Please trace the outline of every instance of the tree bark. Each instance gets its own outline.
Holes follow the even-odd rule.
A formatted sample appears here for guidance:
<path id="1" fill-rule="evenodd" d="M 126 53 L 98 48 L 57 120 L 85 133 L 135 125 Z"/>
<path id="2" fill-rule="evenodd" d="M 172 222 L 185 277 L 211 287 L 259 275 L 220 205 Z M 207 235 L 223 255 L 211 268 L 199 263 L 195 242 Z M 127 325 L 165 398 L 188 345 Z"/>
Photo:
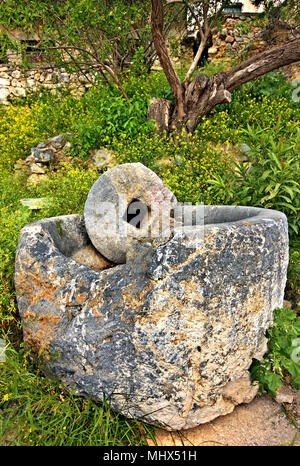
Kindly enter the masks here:
<path id="1" fill-rule="evenodd" d="M 152 7 L 151 14 L 151 27 L 153 42 L 163 70 L 170 84 L 172 92 L 176 100 L 176 105 L 178 117 L 181 121 L 185 117 L 184 108 L 184 90 L 171 61 L 164 38 L 163 33 L 164 18 L 162 0 L 151 0 Z"/>
<path id="2" fill-rule="evenodd" d="M 298 39 L 270 49 L 254 56 L 229 70 L 225 72 L 220 72 L 211 77 L 209 77 L 204 74 L 199 74 L 185 87 L 181 85 L 182 93 L 182 101 L 183 111 L 179 112 L 178 105 L 173 109 L 164 103 L 164 108 L 169 110 L 169 131 L 175 128 L 177 129 L 183 126 L 190 132 L 194 131 L 202 117 L 206 115 L 217 105 L 223 103 L 229 103 L 231 100 L 231 91 L 245 83 L 272 71 L 295 62 L 300 61 L 300 39 Z M 149 114 L 155 115 L 155 110 L 153 107 L 161 105 L 158 98 L 152 102 Z M 167 121 L 166 114 L 163 121 Z"/>

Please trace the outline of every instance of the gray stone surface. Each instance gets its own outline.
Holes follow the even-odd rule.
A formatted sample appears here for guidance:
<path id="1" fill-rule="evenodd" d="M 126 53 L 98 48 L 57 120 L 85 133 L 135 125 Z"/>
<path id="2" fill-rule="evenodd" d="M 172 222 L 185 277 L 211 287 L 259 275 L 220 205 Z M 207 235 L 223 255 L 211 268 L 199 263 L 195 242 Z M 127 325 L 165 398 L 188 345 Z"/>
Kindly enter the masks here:
<path id="1" fill-rule="evenodd" d="M 130 163 L 116 166 L 107 171 L 99 177 L 90 190 L 85 204 L 84 213 L 85 223 L 88 234 L 93 244 L 98 251 L 109 260 L 115 263 L 125 263 L 127 251 L 132 258 L 130 251 L 130 246 L 135 241 L 141 244 L 147 243 L 159 235 L 164 228 L 162 222 L 169 226 L 170 213 L 177 202 L 173 194 L 156 174 L 140 163 Z M 141 219 L 139 228 L 133 219 L 129 221 L 126 215 L 128 207 L 131 206 L 131 214 L 137 214 L 135 220 Z"/>
<path id="2" fill-rule="evenodd" d="M 93 154 L 92 159 L 93 163 L 97 168 L 102 169 L 109 166 L 113 161 L 114 156 L 113 156 L 112 152 L 111 152 L 106 149 L 99 149 Z"/>
<path id="3" fill-rule="evenodd" d="M 25 160 L 43 163 L 49 163 L 52 159 L 53 161 L 53 152 L 51 148 L 40 148 L 36 147 L 31 149 L 31 155 Z"/>
<path id="4" fill-rule="evenodd" d="M 58 150 L 63 148 L 65 144 L 66 140 L 66 136 L 62 134 L 55 136 L 51 138 L 50 137 L 48 141 L 52 146 L 52 147 Z"/>
<path id="5" fill-rule="evenodd" d="M 22 231 L 16 257 L 15 283 L 19 310 L 23 325 L 25 339 L 30 347 L 45 359 L 47 370 L 59 378 L 63 384 L 76 390 L 78 394 L 98 400 L 107 399 L 113 408 L 130 417 L 138 418 L 170 430 L 187 429 L 231 412 L 238 403 L 249 403 L 256 393 L 256 387 L 250 384 L 248 370 L 253 358 L 260 359 L 266 351 L 265 331 L 272 322 L 272 309 L 282 306 L 288 260 L 288 243 L 287 222 L 284 214 L 264 209 L 242 207 L 206 206 L 204 212 L 205 226 L 192 225 L 193 218 L 198 208 L 192 208 L 191 226 L 183 232 L 175 228 L 172 237 L 166 240 L 158 238 L 152 246 L 129 262 L 99 271 L 75 261 L 76 253 L 91 247 L 82 216 L 76 215 L 46 219 L 26 226 Z"/>

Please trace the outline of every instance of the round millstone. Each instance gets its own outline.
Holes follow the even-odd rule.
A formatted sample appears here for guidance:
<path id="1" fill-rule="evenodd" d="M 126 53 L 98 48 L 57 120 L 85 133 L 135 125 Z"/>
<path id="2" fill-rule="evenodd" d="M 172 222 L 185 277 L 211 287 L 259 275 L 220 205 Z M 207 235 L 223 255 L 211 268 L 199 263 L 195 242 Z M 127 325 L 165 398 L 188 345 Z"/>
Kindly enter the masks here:
<path id="1" fill-rule="evenodd" d="M 89 236 L 95 248 L 110 261 L 117 263 L 125 263 L 126 259 L 135 257 L 138 252 L 151 244 L 152 240 L 165 230 L 170 228 L 171 213 L 177 202 L 175 196 L 155 173 L 140 163 L 129 163 L 116 166 L 102 174 L 91 188 L 86 201 L 84 211 L 85 224 Z"/>

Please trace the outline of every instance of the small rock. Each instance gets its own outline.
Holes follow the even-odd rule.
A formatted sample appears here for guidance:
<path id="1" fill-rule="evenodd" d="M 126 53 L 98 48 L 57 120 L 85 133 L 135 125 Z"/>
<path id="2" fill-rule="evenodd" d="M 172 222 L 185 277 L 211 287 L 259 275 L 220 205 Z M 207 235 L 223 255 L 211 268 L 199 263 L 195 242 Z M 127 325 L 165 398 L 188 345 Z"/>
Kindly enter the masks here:
<path id="1" fill-rule="evenodd" d="M 85 265 L 96 270 L 104 270 L 109 268 L 113 266 L 113 264 L 105 259 L 92 245 L 88 245 L 74 252 L 71 257 L 75 261 L 80 264 Z"/>
<path id="2" fill-rule="evenodd" d="M 33 158 L 34 162 L 49 163 L 52 159 L 53 161 L 53 151 L 51 148 L 43 149 L 37 147 L 31 149 L 31 155 Z M 28 156 L 27 159 L 25 160 L 28 160 Z"/>
<path id="3" fill-rule="evenodd" d="M 26 87 L 31 88 L 35 87 L 36 83 L 34 79 L 28 79 L 25 85 Z"/>
<path id="4" fill-rule="evenodd" d="M 5 103 L 7 102 L 7 97 L 8 97 L 10 93 L 8 88 L 0 88 L 0 102 Z"/>
<path id="5" fill-rule="evenodd" d="M 65 144 L 65 142 L 66 136 L 62 134 L 59 135 L 51 138 L 47 141 L 51 144 L 51 146 L 58 150 L 63 148 Z"/>
<path id="6" fill-rule="evenodd" d="M 31 210 L 36 210 L 41 209 L 50 205 L 50 201 L 49 198 L 29 198 L 27 199 L 21 199 L 20 202 L 22 205 L 27 207 Z"/>
<path id="7" fill-rule="evenodd" d="M 283 307 L 288 308 L 286 309 L 291 309 L 292 307 L 292 305 L 290 301 L 286 300 L 284 300 L 283 303 Z"/>
<path id="8" fill-rule="evenodd" d="M 27 185 L 32 186 L 34 186 L 40 182 L 45 180 L 48 179 L 48 176 L 44 174 L 38 174 L 34 173 L 30 175 L 27 181 Z"/>
<path id="9" fill-rule="evenodd" d="M 102 150 L 98 150 L 92 157 L 92 160 L 94 164 L 97 168 L 102 169 L 109 166 L 113 159 L 113 154 L 109 151 L 105 149 L 100 149 Z"/>
<path id="10" fill-rule="evenodd" d="M 225 39 L 227 35 L 227 29 L 223 28 L 221 32 L 219 32 L 219 36 L 221 39 Z"/>
<path id="11" fill-rule="evenodd" d="M 294 394 L 291 388 L 287 386 L 282 386 L 277 389 L 275 401 L 276 400 L 277 403 L 293 403 L 294 398 Z"/>
<path id="12" fill-rule="evenodd" d="M 46 143 L 44 142 L 42 142 L 38 144 L 37 147 L 38 149 L 42 149 L 46 148 Z"/>
<path id="13" fill-rule="evenodd" d="M 37 174 L 45 174 L 45 170 L 42 166 L 42 165 L 37 163 L 33 163 L 30 165 L 30 169 L 32 173 Z"/>
<path id="14" fill-rule="evenodd" d="M 249 154 L 247 153 L 251 152 L 251 148 L 245 143 L 241 143 L 238 147 L 239 151 L 245 154 Z"/>
<path id="15" fill-rule="evenodd" d="M 19 80 L 15 79 L 12 79 L 11 82 L 11 86 L 16 87 L 20 86 L 19 85 Z"/>
<path id="16" fill-rule="evenodd" d="M 227 36 L 225 40 L 226 43 L 233 43 L 234 41 L 234 37 L 232 36 Z"/>
<path id="17" fill-rule="evenodd" d="M 210 47 L 208 50 L 208 54 L 210 55 L 214 55 L 217 54 L 218 50 L 217 47 Z"/>
<path id="18" fill-rule="evenodd" d="M 58 77 L 58 81 L 61 82 L 69 82 L 70 80 L 70 78 L 68 74 L 66 73 L 61 73 Z"/>
<path id="19" fill-rule="evenodd" d="M 12 72 L 11 75 L 13 78 L 18 79 L 21 77 L 21 72 L 18 70 L 16 70 Z"/>
<path id="20" fill-rule="evenodd" d="M 8 87 L 10 84 L 10 80 L 5 78 L 0 78 L 0 85 L 1 87 L 4 86 Z"/>
<path id="21" fill-rule="evenodd" d="M 26 93 L 25 89 L 20 87 L 16 87 L 12 92 L 16 97 L 23 97 L 27 94 Z"/>

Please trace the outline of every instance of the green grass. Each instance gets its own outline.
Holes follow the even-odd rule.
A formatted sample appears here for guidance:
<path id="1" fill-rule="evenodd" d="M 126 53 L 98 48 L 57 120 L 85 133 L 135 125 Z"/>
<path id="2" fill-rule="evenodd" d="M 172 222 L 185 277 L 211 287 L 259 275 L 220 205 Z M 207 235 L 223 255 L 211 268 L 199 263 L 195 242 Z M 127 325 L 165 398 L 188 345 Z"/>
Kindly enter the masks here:
<path id="1" fill-rule="evenodd" d="M 0 444 L 12 446 L 16 445 L 43 446 L 116 446 L 145 445 L 143 434 L 153 438 L 152 433 L 153 429 L 135 420 L 129 420 L 111 410 L 107 402 L 98 403 L 92 400 L 80 398 L 66 389 L 56 380 L 44 375 L 31 359 L 29 354 L 22 349 L 18 352 L 11 348 L 6 351 L 6 362 L 0 363 Z"/>

